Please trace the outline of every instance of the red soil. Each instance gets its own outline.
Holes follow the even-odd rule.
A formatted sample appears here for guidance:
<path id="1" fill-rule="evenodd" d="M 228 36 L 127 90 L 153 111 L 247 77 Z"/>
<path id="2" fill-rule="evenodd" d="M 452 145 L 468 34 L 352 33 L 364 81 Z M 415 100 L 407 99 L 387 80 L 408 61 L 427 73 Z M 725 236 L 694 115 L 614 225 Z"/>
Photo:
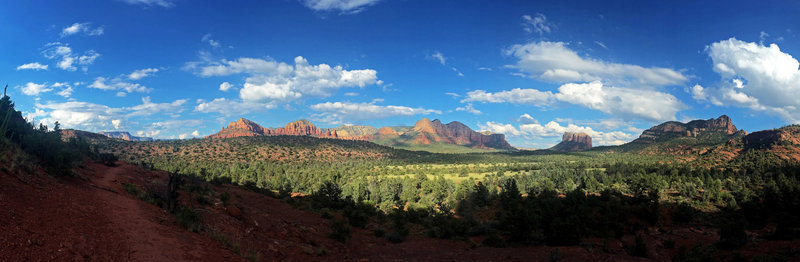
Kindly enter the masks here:
<path id="1" fill-rule="evenodd" d="M 371 230 L 351 228 L 352 237 L 345 245 L 330 238 L 330 220 L 321 218 L 319 214 L 297 209 L 276 199 L 232 186 L 211 187 L 216 193 L 229 192 L 230 198 L 226 206 L 215 197 L 211 205 L 203 206 L 193 202 L 186 191 L 181 191 L 182 204 L 195 207 L 203 216 L 204 232 L 192 233 L 178 226 L 169 213 L 126 192 L 122 185 L 128 181 L 141 189 L 156 182 L 164 184 L 169 174 L 159 171 L 149 171 L 121 162 L 116 168 L 88 162 L 78 171 L 86 180 L 71 178 L 53 178 L 45 175 L 11 174 L 0 172 L 0 261 L 244 261 L 244 257 L 266 261 L 548 261 L 555 257 L 562 261 L 638 261 L 647 259 L 629 256 L 624 249 L 635 243 L 634 236 L 625 236 L 620 240 L 586 239 L 584 245 L 572 247 L 547 247 L 541 246 L 500 248 L 482 247 L 472 248 L 469 243 L 429 238 L 413 232 L 403 243 L 393 244 L 382 238 L 374 237 Z M 648 247 L 648 256 L 657 261 L 669 260 L 679 246 L 692 247 L 698 240 L 708 245 L 717 239 L 716 232 L 702 228 L 670 228 L 660 231 L 656 228 L 646 228 L 641 234 Z M 786 242 L 751 243 L 742 250 L 747 255 L 796 246 L 800 241 Z M 663 248 L 662 239 L 674 239 L 677 248 Z M 471 240 L 479 244 L 482 239 Z"/>

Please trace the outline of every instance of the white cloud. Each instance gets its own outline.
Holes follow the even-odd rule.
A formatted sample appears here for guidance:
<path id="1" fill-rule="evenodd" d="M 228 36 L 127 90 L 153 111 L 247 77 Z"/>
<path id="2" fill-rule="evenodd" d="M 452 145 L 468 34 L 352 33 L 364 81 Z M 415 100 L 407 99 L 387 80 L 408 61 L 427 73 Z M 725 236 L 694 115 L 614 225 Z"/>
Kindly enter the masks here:
<path id="1" fill-rule="evenodd" d="M 120 0 L 123 2 L 134 5 L 141 5 L 146 7 L 155 6 L 160 6 L 165 8 L 169 8 L 174 6 L 173 0 Z"/>
<path id="2" fill-rule="evenodd" d="M 605 49 L 609 49 L 608 48 L 603 42 L 599 41 L 594 41 L 594 43 L 601 47 Z"/>
<path id="3" fill-rule="evenodd" d="M 117 77 L 110 80 L 103 77 L 97 77 L 93 83 L 87 87 L 94 88 L 109 91 L 118 90 L 118 96 L 124 96 L 128 93 L 137 92 L 144 93 L 148 93 L 153 90 L 137 83 L 124 82 L 121 78 Z"/>
<path id="4" fill-rule="evenodd" d="M 517 121 L 518 122 L 522 124 L 539 124 L 539 121 L 534 118 L 530 115 L 526 113 L 525 113 L 518 118 Z"/>
<path id="5" fill-rule="evenodd" d="M 390 105 L 385 106 L 372 103 L 331 102 L 316 104 L 309 107 L 313 110 L 323 112 L 318 114 L 313 115 L 313 117 L 322 121 L 334 124 L 346 123 L 352 121 L 384 118 L 396 116 L 406 116 L 436 114 L 441 114 L 441 111 L 429 109 Z"/>
<path id="6" fill-rule="evenodd" d="M 22 91 L 25 95 L 32 96 L 37 96 L 41 93 L 43 93 L 48 92 L 53 90 L 52 88 L 48 88 L 46 84 L 37 84 L 32 82 L 28 82 L 22 87 Z"/>
<path id="7" fill-rule="evenodd" d="M 671 94 L 657 91 L 605 86 L 598 81 L 587 83 L 570 83 L 562 85 L 555 94 L 549 91 L 540 91 L 536 89 L 514 89 L 492 93 L 481 90 L 470 91 L 461 102 L 508 103 L 537 106 L 542 107 L 552 104 L 556 100 L 596 110 L 624 119 L 642 119 L 650 121 L 661 121 L 674 120 L 677 112 L 687 107 Z"/>
<path id="8" fill-rule="evenodd" d="M 143 69 L 135 70 L 127 76 L 128 79 L 133 80 L 138 80 L 147 77 L 151 76 L 155 73 L 159 71 L 159 69 L 155 68 L 147 68 Z"/>
<path id="9" fill-rule="evenodd" d="M 73 91 L 74 91 L 72 86 L 68 83 L 64 82 L 57 82 L 52 85 L 52 87 L 57 88 L 61 88 L 61 91 L 57 92 L 58 95 L 64 97 L 64 98 L 68 98 L 72 95 Z"/>
<path id="10" fill-rule="evenodd" d="M 115 108 L 104 105 L 87 102 L 73 101 L 59 103 L 35 104 L 35 114 L 29 114 L 29 116 L 45 117 L 40 121 L 50 126 L 56 121 L 62 124 L 64 128 L 72 128 L 90 131 L 99 131 L 111 129 L 119 129 L 124 127 L 129 123 L 131 118 L 140 117 L 148 117 L 159 114 L 170 115 L 184 111 L 182 105 L 187 101 L 184 99 L 166 103 L 152 103 L 148 97 L 142 98 L 142 104 L 129 107 L 125 107 Z"/>
<path id="11" fill-rule="evenodd" d="M 656 91 L 604 86 L 600 81 L 593 82 L 580 84 L 570 83 L 562 85 L 559 89 L 559 93 L 555 94 L 557 100 L 573 104 L 579 105 L 625 119 L 630 119 L 635 118 L 658 122 L 670 120 L 674 120 L 677 112 L 687 107 L 671 94 Z"/>
<path id="12" fill-rule="evenodd" d="M 506 54 L 518 59 L 516 64 L 506 66 L 515 69 L 533 78 L 559 83 L 572 82 L 585 82 L 601 80 L 613 84 L 656 86 L 677 85 L 683 84 L 687 79 L 683 74 L 670 68 L 656 67 L 645 68 L 637 65 L 612 63 L 594 59 L 581 57 L 578 53 L 568 48 L 564 42 L 533 42 L 522 45 L 515 45 L 506 50 Z"/>
<path id="13" fill-rule="evenodd" d="M 353 14 L 358 13 L 366 9 L 366 7 L 376 4 L 380 0 L 298 0 L 307 7 L 315 11 L 321 11 L 325 12 L 332 11 L 338 11 L 344 14 Z"/>
<path id="14" fill-rule="evenodd" d="M 565 126 L 555 121 L 551 121 L 544 125 L 539 124 L 537 120 L 535 123 L 521 124 L 516 127 L 510 124 L 491 122 L 487 122 L 479 128 L 496 133 L 506 134 L 511 139 L 534 140 L 540 140 L 544 138 L 557 138 L 562 136 L 564 132 L 568 132 L 585 133 L 592 137 L 593 142 L 593 146 L 604 145 L 617 145 L 626 143 L 636 138 L 636 135 L 619 131 L 601 132 L 585 126 L 581 126 L 570 123 Z M 526 114 L 519 118 L 531 119 L 533 118 Z"/>
<path id="15" fill-rule="evenodd" d="M 131 112 L 127 114 L 128 117 L 143 116 L 148 116 L 153 115 L 159 113 L 174 115 L 180 113 L 184 110 L 183 105 L 188 100 L 184 99 L 177 100 L 169 103 L 152 103 L 150 97 L 142 97 L 142 104 L 131 107 L 125 107 L 126 111 L 127 110 Z"/>
<path id="16" fill-rule="evenodd" d="M 476 90 L 468 92 L 465 97 L 461 102 L 505 103 L 510 103 L 527 105 L 542 106 L 549 105 L 552 101 L 553 96 L 552 92 L 548 91 L 543 92 L 536 89 L 525 89 L 515 88 L 515 89 L 493 93 L 487 92 L 483 90 Z"/>
<path id="17" fill-rule="evenodd" d="M 214 61 L 207 61 L 206 63 L 196 62 L 190 62 L 183 68 L 192 71 L 196 74 L 203 77 L 222 76 L 244 73 L 251 74 L 278 75 L 285 75 L 290 74 L 294 70 L 292 66 L 282 62 L 277 62 L 270 59 L 264 59 L 243 57 L 236 60 L 226 60 L 224 59 L 218 62 Z"/>
<path id="18" fill-rule="evenodd" d="M 233 86 L 231 83 L 228 82 L 224 82 L 220 84 L 219 89 L 220 90 L 225 92 L 226 91 L 230 90 Z"/>
<path id="19" fill-rule="evenodd" d="M 103 35 L 104 29 L 102 26 L 93 28 L 90 27 L 90 23 L 75 23 L 62 29 L 60 36 L 64 37 L 76 34 L 81 33 L 91 36 L 96 36 Z"/>
<path id="20" fill-rule="evenodd" d="M 202 77 L 219 76 L 244 73 L 249 74 L 240 92 L 240 97 L 246 101 L 256 102 L 287 101 L 309 96 L 314 97 L 328 97 L 340 88 L 345 87 L 363 87 L 370 85 L 382 83 L 377 77 L 377 71 L 371 69 L 353 70 L 347 70 L 340 66 L 331 66 L 327 64 L 310 65 L 305 58 L 299 56 L 294 59 L 294 66 L 272 60 L 267 60 L 255 58 L 241 58 L 232 61 L 224 60 L 217 62 L 212 61 L 188 63 L 185 69 L 193 71 Z"/>
<path id="21" fill-rule="evenodd" d="M 91 64 L 101 55 L 93 50 L 86 51 L 81 55 L 73 53 L 72 48 L 67 44 L 56 42 L 49 43 L 45 46 L 46 48 L 42 53 L 46 58 L 50 59 L 57 60 L 57 67 L 64 70 L 71 71 L 77 70 L 76 65 L 82 66 L 82 70 L 86 71 Z"/>
<path id="22" fill-rule="evenodd" d="M 800 62 L 790 54 L 781 51 L 777 44 L 764 45 L 759 43 L 746 42 L 733 38 L 713 43 L 705 48 L 713 63 L 713 70 L 721 76 L 722 81 L 713 87 L 701 88 L 694 87 L 691 91 L 692 97 L 700 101 L 707 101 L 715 105 L 745 107 L 757 111 L 763 111 L 777 115 L 792 123 L 800 123 L 800 92 Z"/>
<path id="23" fill-rule="evenodd" d="M 203 42 L 208 43 L 211 47 L 216 48 L 220 47 L 221 45 L 219 42 L 211 38 L 211 33 L 204 35 L 201 40 Z"/>
<path id="24" fill-rule="evenodd" d="M 191 135 L 195 137 L 199 137 L 200 136 L 199 131 L 200 130 L 196 130 L 192 132 Z"/>
<path id="25" fill-rule="evenodd" d="M 428 57 L 431 59 L 437 61 L 442 65 L 446 65 L 446 61 L 447 59 L 441 52 L 437 51 Z"/>
<path id="26" fill-rule="evenodd" d="M 445 95 L 452 96 L 453 98 L 457 98 L 461 96 L 461 95 L 456 93 L 450 92 L 446 92 Z"/>
<path id="27" fill-rule="evenodd" d="M 468 103 L 466 106 L 462 107 L 458 107 L 454 110 L 459 111 L 463 111 L 467 112 L 471 114 L 478 115 L 482 114 L 482 112 L 474 108 L 472 103 Z"/>
<path id="28" fill-rule="evenodd" d="M 551 23 L 547 22 L 546 16 L 540 13 L 536 13 L 533 17 L 529 15 L 522 15 L 523 23 L 523 28 L 526 32 L 530 33 L 537 32 L 540 36 L 546 33 L 551 33 L 551 27 L 555 27 Z"/>
<path id="29" fill-rule="evenodd" d="M 239 101 L 229 100 L 225 98 L 217 98 L 211 101 L 206 101 L 201 99 L 197 101 L 197 105 L 194 110 L 198 112 L 207 113 L 218 113 L 225 116 L 242 115 L 258 111 L 262 111 L 277 107 L 272 103 L 261 103 L 245 101 Z"/>
<path id="30" fill-rule="evenodd" d="M 32 62 L 34 63 L 29 63 L 21 65 L 16 68 L 16 70 L 47 70 L 49 66 L 48 65 L 44 65 L 37 62 Z"/>

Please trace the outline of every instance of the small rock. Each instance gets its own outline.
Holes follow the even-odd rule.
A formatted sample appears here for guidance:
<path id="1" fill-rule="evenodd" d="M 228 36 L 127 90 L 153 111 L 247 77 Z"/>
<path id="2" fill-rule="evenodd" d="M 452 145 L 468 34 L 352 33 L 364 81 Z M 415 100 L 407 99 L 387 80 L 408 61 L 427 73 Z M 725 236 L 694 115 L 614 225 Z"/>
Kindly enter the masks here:
<path id="1" fill-rule="evenodd" d="M 230 206 L 226 208 L 228 214 L 232 217 L 239 219 L 241 219 L 242 214 L 240 209 L 234 206 Z"/>

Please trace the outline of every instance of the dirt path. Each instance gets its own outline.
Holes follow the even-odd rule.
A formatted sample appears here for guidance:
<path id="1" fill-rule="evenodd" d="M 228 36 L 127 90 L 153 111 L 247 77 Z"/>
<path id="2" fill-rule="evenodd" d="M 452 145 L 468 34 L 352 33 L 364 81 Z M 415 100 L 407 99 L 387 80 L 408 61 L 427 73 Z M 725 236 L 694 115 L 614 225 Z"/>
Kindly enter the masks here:
<path id="1" fill-rule="evenodd" d="M 122 183 L 131 179 L 129 173 L 137 168 L 123 163 L 119 166 L 109 168 L 97 167 L 97 175 L 91 180 L 97 187 L 111 189 L 120 193 L 114 193 L 108 190 L 95 190 L 96 199 L 101 200 L 100 206 L 113 224 L 119 228 L 124 234 L 130 253 L 127 258 L 131 261 L 199 261 L 240 260 L 238 256 L 227 250 L 221 250 L 218 244 L 209 240 L 209 239 L 176 227 L 169 214 L 164 210 L 134 198 L 123 189 Z"/>

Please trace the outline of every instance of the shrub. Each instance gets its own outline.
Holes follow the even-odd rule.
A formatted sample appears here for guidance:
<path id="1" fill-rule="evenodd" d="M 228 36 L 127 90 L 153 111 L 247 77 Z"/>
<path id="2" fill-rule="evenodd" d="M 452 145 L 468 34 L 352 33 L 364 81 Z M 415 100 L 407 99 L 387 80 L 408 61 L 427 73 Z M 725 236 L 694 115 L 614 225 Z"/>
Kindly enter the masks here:
<path id="1" fill-rule="evenodd" d="M 219 197 L 219 198 L 223 203 L 224 205 L 228 205 L 227 204 L 230 199 L 230 194 L 227 192 L 222 192 Z"/>
<path id="2" fill-rule="evenodd" d="M 202 223 L 202 215 L 193 209 L 186 207 L 182 207 L 177 209 L 174 214 L 177 222 L 180 226 L 192 232 L 200 232 L 203 226 Z"/>
<path id="3" fill-rule="evenodd" d="M 331 232 L 330 237 L 340 242 L 345 243 L 351 237 L 350 228 L 348 224 L 343 220 L 334 220 L 331 225 Z"/>

